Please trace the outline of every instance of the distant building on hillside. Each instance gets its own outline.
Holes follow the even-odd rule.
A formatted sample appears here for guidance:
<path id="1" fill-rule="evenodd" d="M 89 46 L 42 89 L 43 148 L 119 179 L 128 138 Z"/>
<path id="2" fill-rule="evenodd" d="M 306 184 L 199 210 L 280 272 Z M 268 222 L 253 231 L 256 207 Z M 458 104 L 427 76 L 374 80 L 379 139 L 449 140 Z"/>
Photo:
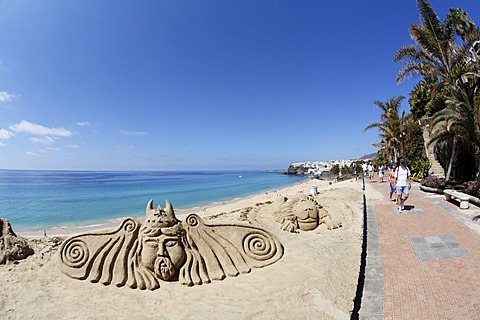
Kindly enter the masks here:
<path id="1" fill-rule="evenodd" d="M 339 165 L 340 167 L 349 166 L 354 162 L 358 160 L 352 159 L 347 160 L 344 159 L 340 160 L 316 161 L 296 162 L 292 163 L 286 173 L 293 174 L 307 174 L 313 176 L 318 176 L 327 171 L 331 170 L 332 166 Z M 298 173 L 301 171 L 303 173 Z"/>

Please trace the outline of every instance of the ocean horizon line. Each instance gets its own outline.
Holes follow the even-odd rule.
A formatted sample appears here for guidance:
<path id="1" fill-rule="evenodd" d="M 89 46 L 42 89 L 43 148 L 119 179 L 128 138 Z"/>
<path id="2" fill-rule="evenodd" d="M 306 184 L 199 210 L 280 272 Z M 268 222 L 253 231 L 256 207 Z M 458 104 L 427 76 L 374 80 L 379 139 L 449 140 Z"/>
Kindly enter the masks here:
<path id="1" fill-rule="evenodd" d="M 35 169 L 27 168 L 29 169 L 19 168 L 0 168 L 0 171 L 39 171 L 62 172 L 197 172 L 201 171 L 206 172 L 265 172 L 269 173 L 270 172 L 276 173 L 285 171 L 288 169 L 274 169 L 270 168 L 256 169 Z"/>

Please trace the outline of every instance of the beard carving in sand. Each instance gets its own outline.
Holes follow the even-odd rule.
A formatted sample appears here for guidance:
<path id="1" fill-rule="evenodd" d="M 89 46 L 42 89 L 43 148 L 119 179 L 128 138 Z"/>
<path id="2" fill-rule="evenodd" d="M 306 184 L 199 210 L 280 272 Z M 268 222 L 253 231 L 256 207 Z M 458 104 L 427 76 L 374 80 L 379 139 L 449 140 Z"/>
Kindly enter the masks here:
<path id="1" fill-rule="evenodd" d="M 221 280 L 228 276 L 234 277 L 242 273 L 248 273 L 253 268 L 261 268 L 277 261 L 283 256 L 283 248 L 277 238 L 268 232 L 259 228 L 235 224 L 223 224 L 213 225 L 205 224 L 199 216 L 191 214 L 182 222 L 176 218 L 172 205 L 167 199 L 165 210 L 158 206 L 155 210 L 151 199 L 146 207 L 146 219 L 143 225 L 135 219 L 125 219 L 117 230 L 112 232 L 83 234 L 65 239 L 59 250 L 59 267 L 61 271 L 72 278 L 102 283 L 106 285 L 113 284 L 119 287 L 126 285 L 131 288 L 147 289 L 152 290 L 159 288 L 161 281 L 176 281 L 190 286 L 209 283 L 213 280 Z"/>
<path id="2" fill-rule="evenodd" d="M 342 226 L 342 223 L 336 219 L 332 218 L 331 214 L 323 207 L 318 203 L 312 195 L 299 195 L 289 198 L 282 196 L 278 196 L 272 204 L 274 220 L 281 224 L 281 229 L 292 233 L 298 233 L 299 230 L 306 231 L 310 231 L 316 229 L 321 224 L 326 224 L 327 228 L 330 230 L 336 229 Z"/>

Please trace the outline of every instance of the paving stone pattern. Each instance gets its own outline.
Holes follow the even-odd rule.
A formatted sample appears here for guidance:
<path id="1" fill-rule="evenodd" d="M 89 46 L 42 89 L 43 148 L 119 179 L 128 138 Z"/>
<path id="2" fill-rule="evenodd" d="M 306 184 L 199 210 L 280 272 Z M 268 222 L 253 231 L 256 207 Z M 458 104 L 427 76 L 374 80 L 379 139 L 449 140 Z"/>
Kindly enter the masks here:
<path id="1" fill-rule="evenodd" d="M 425 196 L 424 192 L 419 190 L 419 185 L 415 183 L 406 204 L 421 209 L 422 214 L 400 214 L 394 210 L 396 205 L 388 199 L 388 185 L 366 182 L 366 188 L 372 188 L 382 192 L 385 198 L 366 200 L 375 216 L 378 229 L 378 239 L 381 255 L 372 257 L 383 264 L 381 269 L 375 264 L 375 270 L 368 270 L 368 253 L 366 275 L 377 274 L 382 270 L 384 280 L 376 282 L 377 287 L 371 286 L 379 292 L 378 302 L 383 301 L 383 319 L 480 319 L 480 235 L 456 217 L 460 209 L 454 204 L 444 201 L 440 207 L 434 201 L 442 201 L 441 196 L 435 197 Z M 362 308 L 368 308 L 367 304 L 372 303 L 373 299 L 362 301 Z M 366 319 L 379 319 L 375 315 L 362 317 Z M 383 281 L 383 295 L 380 297 L 380 285 Z"/>
<path id="2" fill-rule="evenodd" d="M 420 261 L 429 261 L 447 259 L 455 258 L 465 256 L 468 254 L 463 247 L 455 240 L 453 236 L 449 235 L 443 235 L 441 236 L 419 237 L 414 237 L 410 238 L 411 242 Z"/>
<path id="3" fill-rule="evenodd" d="M 392 208 L 397 214 L 421 214 L 425 213 L 424 209 L 418 206 L 412 205 L 404 205 L 404 208 L 401 213 L 399 212 L 398 211 L 398 207 L 397 205 L 393 205 Z"/>

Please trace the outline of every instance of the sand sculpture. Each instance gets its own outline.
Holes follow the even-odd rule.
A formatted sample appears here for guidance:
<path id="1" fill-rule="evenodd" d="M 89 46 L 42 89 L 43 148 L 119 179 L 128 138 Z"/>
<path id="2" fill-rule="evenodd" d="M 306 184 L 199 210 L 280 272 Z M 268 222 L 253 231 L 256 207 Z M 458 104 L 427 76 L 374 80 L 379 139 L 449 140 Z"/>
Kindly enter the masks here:
<path id="1" fill-rule="evenodd" d="M 65 239 L 59 250 L 59 267 L 61 271 L 72 278 L 102 283 L 106 285 L 113 284 L 120 287 L 125 285 L 131 288 L 148 289 L 153 290 L 159 288 L 161 281 L 176 281 L 189 286 L 209 283 L 213 280 L 221 280 L 228 276 L 234 277 L 242 273 L 248 273 L 253 268 L 261 268 L 277 261 L 283 256 L 283 247 L 274 235 L 259 228 L 236 224 L 223 224 L 213 225 L 205 224 L 199 216 L 191 214 L 182 222 L 176 218 L 172 204 L 167 200 L 165 210 L 159 206 L 154 210 L 152 199 L 147 203 L 145 223 L 143 225 L 135 219 L 125 219 L 117 230 L 112 232 L 83 234 Z"/>
<path id="2" fill-rule="evenodd" d="M 9 261 L 21 260 L 26 258 L 34 253 L 33 249 L 29 246 L 28 241 L 24 238 L 17 236 L 13 230 L 9 221 L 4 218 L 0 218 L 0 264 L 5 264 Z"/>
<path id="3" fill-rule="evenodd" d="M 321 224 L 325 224 L 329 230 L 341 227 L 341 222 L 332 218 L 327 209 L 321 206 L 312 195 L 298 195 L 289 198 L 282 196 L 278 196 L 272 204 L 273 208 L 271 211 L 273 214 L 275 221 L 281 224 L 281 229 L 289 232 L 296 233 L 300 230 L 305 231 L 310 231 L 316 229 Z"/>

